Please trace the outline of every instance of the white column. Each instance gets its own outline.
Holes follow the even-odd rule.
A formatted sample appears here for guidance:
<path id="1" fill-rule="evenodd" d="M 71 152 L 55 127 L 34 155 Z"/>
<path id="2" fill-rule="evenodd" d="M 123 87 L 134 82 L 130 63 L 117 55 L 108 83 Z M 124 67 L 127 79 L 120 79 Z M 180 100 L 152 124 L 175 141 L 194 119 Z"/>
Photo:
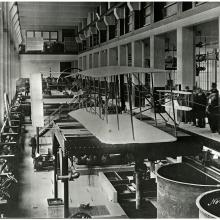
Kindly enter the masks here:
<path id="1" fill-rule="evenodd" d="M 108 50 L 104 50 L 100 51 L 101 56 L 100 54 L 100 66 L 107 66 L 107 61 L 108 63 L 107 59 L 108 61 Z"/>
<path id="2" fill-rule="evenodd" d="M 141 67 L 145 67 L 145 46 L 143 41 L 141 41 Z M 141 78 L 140 76 L 141 80 L 142 84 L 143 83 L 144 86 L 145 84 L 145 77 L 146 75 L 145 74 L 141 74 Z"/>
<path id="3" fill-rule="evenodd" d="M 99 52 L 97 52 L 93 54 L 93 68 L 97 68 L 99 64 Z"/>
<path id="4" fill-rule="evenodd" d="M 88 70 L 90 68 L 89 61 L 89 54 L 87 54 L 86 57 L 86 64 Z"/>
<path id="5" fill-rule="evenodd" d="M 9 30 L 8 31 L 8 39 L 7 37 L 8 41 L 8 45 L 7 50 L 8 50 L 8 54 L 7 58 L 8 60 L 7 65 L 8 63 L 7 71 L 8 69 L 7 74 L 7 85 L 8 89 L 7 94 L 8 92 L 9 101 L 11 104 L 11 89 L 10 85 L 11 75 L 11 44 Z"/>
<path id="6" fill-rule="evenodd" d="M 7 89 L 8 87 L 7 91 L 9 99 L 10 104 L 11 102 L 11 97 L 12 99 L 11 94 L 12 96 L 11 92 L 11 88 L 10 84 L 11 80 L 11 45 L 10 28 L 11 28 L 10 23 L 10 18 L 8 8 L 8 3 L 6 3 L 6 9 L 5 13 L 6 11 L 7 21 L 7 40 L 8 44 L 7 49 Z"/>
<path id="7" fill-rule="evenodd" d="M 106 50 L 107 55 L 106 53 L 106 65 L 109 66 L 110 64 L 110 49 L 108 47 Z"/>
<path id="8" fill-rule="evenodd" d="M 112 66 L 113 64 L 113 66 L 117 65 L 118 61 L 118 52 L 117 48 L 113 48 L 109 49 L 109 65 Z"/>
<path id="9" fill-rule="evenodd" d="M 217 72 L 217 88 L 220 92 L 220 73 L 219 75 L 220 71 L 219 73 L 220 69 L 220 68 L 218 65 Z M 220 17 L 218 17 L 218 28 L 219 32 L 218 36 L 219 40 L 218 38 L 219 48 L 219 52 L 220 50 Z"/>
<path id="10" fill-rule="evenodd" d="M 101 65 L 101 51 L 97 52 L 97 67 L 100 67 Z"/>
<path id="11" fill-rule="evenodd" d="M 141 57 L 141 66 L 144 67 L 145 63 L 145 48 L 144 43 L 145 42 L 141 41 L 141 49 L 142 47 L 141 52 L 142 52 Z"/>
<path id="12" fill-rule="evenodd" d="M 14 84 L 14 80 L 13 82 L 14 78 L 14 67 L 13 69 L 14 62 L 14 58 L 13 60 L 14 56 L 14 49 L 13 44 L 11 41 L 10 50 L 10 78 L 9 82 L 10 88 L 10 98 L 13 99 L 14 95 L 14 86 L 13 88 Z"/>
<path id="13" fill-rule="evenodd" d="M 4 106 L 4 100 L 3 96 L 4 88 L 4 75 L 3 77 L 4 72 L 3 67 L 4 64 L 3 59 L 4 51 L 3 30 L 3 4 L 4 3 L 0 2 L 0 126 L 1 126 L 3 122 Z"/>
<path id="14" fill-rule="evenodd" d="M 132 42 L 131 46 L 132 48 L 132 66 L 137 67 L 144 67 L 144 45 L 142 41 L 135 41 L 137 42 Z M 144 82 L 144 75 L 142 74 L 140 74 L 140 79 L 143 84 Z M 138 84 L 138 82 L 135 78 L 134 76 L 133 79 L 132 79 L 135 84 Z"/>
<path id="15" fill-rule="evenodd" d="M 13 75 L 12 84 L 13 93 L 12 93 L 14 98 L 16 91 L 16 82 L 18 78 L 17 75 L 17 68 L 16 70 L 17 64 L 17 58 L 16 60 L 17 56 L 17 52 L 15 47 L 13 47 L 13 59 L 12 63 L 13 67 L 13 73 L 12 71 Z"/>
<path id="16" fill-rule="evenodd" d="M 82 61 L 82 57 L 79 57 L 78 60 L 78 68 L 83 70 Z"/>
<path id="17" fill-rule="evenodd" d="M 131 47 L 132 45 L 132 66 L 138 67 L 142 67 L 143 59 L 142 53 L 143 49 L 142 41 L 134 41 L 136 42 L 132 42 Z"/>
<path id="18" fill-rule="evenodd" d="M 127 53 L 127 45 L 121 45 L 123 46 L 118 46 L 118 50 L 119 52 L 118 57 L 118 61 L 119 65 L 124 66 L 128 65 L 127 56 L 128 58 Z"/>
<path id="19" fill-rule="evenodd" d="M 164 37 L 160 36 L 151 36 L 150 39 L 150 66 L 153 68 L 165 69 L 165 41 Z M 153 74 L 154 78 L 154 87 L 164 87 L 166 83 L 166 75 L 162 73 L 163 74 L 159 73 L 157 74 Z"/>
<path id="20" fill-rule="evenodd" d="M 143 46 L 142 41 L 136 41 L 131 43 L 132 62 L 132 66 L 137 67 L 142 67 L 143 63 Z M 136 90 L 134 85 L 132 85 L 132 102 L 134 106 L 136 106 L 135 101 L 138 102 L 134 99 L 139 99 L 139 98 L 135 96 L 135 94 Z M 139 85 L 138 78 L 138 74 L 132 74 L 132 82 L 136 85 L 138 86 Z M 142 83 L 142 75 L 144 74 L 139 74 L 139 78 Z"/>
<path id="21" fill-rule="evenodd" d="M 93 68 L 93 54 L 89 54 L 89 68 Z"/>
<path id="22" fill-rule="evenodd" d="M 82 70 L 85 70 L 84 61 L 84 56 L 81 57 L 82 61 L 81 60 L 82 63 Z"/>
<path id="23" fill-rule="evenodd" d="M 194 35 L 193 28 L 185 28 L 179 27 L 181 28 L 177 28 L 177 79 L 177 83 L 181 85 L 181 89 L 184 89 L 187 85 L 191 90 L 193 87 L 195 79 L 194 72 L 194 45 Z"/>
<path id="24" fill-rule="evenodd" d="M 7 35 L 8 35 L 6 30 L 4 30 L 3 35 L 3 43 L 4 41 L 3 48 L 3 76 L 4 80 L 3 78 L 4 86 L 3 85 L 4 89 L 4 92 L 7 92 L 8 90 L 7 83 L 8 73 L 7 75 L 8 69 L 8 54 L 7 56 L 8 52 L 7 48 L 8 46 Z"/>
<path id="25" fill-rule="evenodd" d="M 17 72 L 16 70 L 17 78 L 17 79 L 21 78 L 21 69 L 20 56 L 17 51 L 16 57 L 16 61 L 17 65 L 16 64 Z"/>
<path id="26" fill-rule="evenodd" d="M 120 59 L 121 55 L 121 50 L 120 46 L 117 46 L 118 56 L 118 61 L 117 65 L 121 66 L 120 65 L 120 63 L 121 57 Z"/>

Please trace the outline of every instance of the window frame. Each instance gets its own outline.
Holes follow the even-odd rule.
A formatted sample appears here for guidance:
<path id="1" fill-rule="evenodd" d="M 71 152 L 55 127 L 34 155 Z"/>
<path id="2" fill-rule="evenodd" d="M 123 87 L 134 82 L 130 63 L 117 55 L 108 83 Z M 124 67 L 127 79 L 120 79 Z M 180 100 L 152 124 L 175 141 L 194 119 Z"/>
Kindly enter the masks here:
<path id="1" fill-rule="evenodd" d="M 26 30 L 26 38 L 36 38 L 36 34 L 34 33 L 39 32 L 41 33 L 41 39 L 42 37 L 45 42 L 57 42 L 58 40 L 58 31 L 48 31 L 34 30 Z M 44 38 L 43 34 L 44 32 L 48 32 L 49 34 L 48 38 Z M 52 32 L 57 33 L 57 37 L 55 38 L 54 36 L 52 39 L 51 34 Z M 27 34 L 28 36 L 28 32 L 32 32 L 33 33 L 33 37 L 28 37 Z"/>

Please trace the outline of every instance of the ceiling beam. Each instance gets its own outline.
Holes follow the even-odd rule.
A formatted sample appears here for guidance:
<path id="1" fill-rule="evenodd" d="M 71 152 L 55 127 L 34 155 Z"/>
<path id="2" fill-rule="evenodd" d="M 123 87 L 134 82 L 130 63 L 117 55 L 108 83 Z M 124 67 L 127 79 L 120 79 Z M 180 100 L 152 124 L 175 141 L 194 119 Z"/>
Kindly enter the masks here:
<path id="1" fill-rule="evenodd" d="M 35 23 L 39 24 L 41 23 L 43 24 L 47 22 L 48 24 L 51 23 L 57 22 L 60 23 L 68 23 L 77 22 L 77 23 L 82 21 L 82 19 L 78 18 L 69 18 L 71 19 L 67 18 L 63 19 L 59 17 L 54 17 L 36 18 L 38 17 L 34 18 L 28 18 L 20 17 L 21 24 L 22 23 L 35 24 Z"/>
<path id="2" fill-rule="evenodd" d="M 65 26 L 63 27 L 73 27 L 77 26 L 77 23 L 67 24 L 55 23 L 53 24 L 49 24 L 51 25 L 45 24 L 35 24 L 31 25 L 25 24 L 21 24 L 21 28 L 24 29 L 28 29 L 32 28 L 33 31 L 34 29 L 33 28 L 44 27 L 51 27 L 51 29 L 54 29 L 54 27 L 59 27 L 59 29 L 64 29 L 61 27 Z"/>
<path id="3" fill-rule="evenodd" d="M 19 17 L 21 25 L 21 29 L 30 30 L 56 30 L 65 27 L 71 28 L 77 25 L 87 18 L 88 12 L 94 11 L 94 9 L 100 5 L 100 2 L 21 2 L 17 2 L 18 5 Z"/>
<path id="4" fill-rule="evenodd" d="M 77 25 L 77 23 L 73 23 L 72 25 L 52 25 L 54 26 L 50 25 L 22 25 L 21 23 L 21 29 L 26 30 L 34 30 L 45 31 L 43 30 L 48 31 L 56 31 L 62 29 L 66 29 L 75 28 Z"/>
<path id="5" fill-rule="evenodd" d="M 61 14 L 68 14 L 73 15 L 80 16 L 81 14 L 86 15 L 93 9 L 89 8 L 80 8 L 82 7 L 76 8 L 61 8 L 63 7 L 57 8 L 59 7 L 41 8 L 31 7 L 26 9 L 19 7 L 19 13 L 22 14 L 26 15 L 27 14 L 36 14 L 40 13 L 41 14 L 45 14 L 49 15 L 58 13 Z"/>
<path id="6" fill-rule="evenodd" d="M 24 13 L 31 12 L 36 12 L 34 11 L 41 12 L 49 12 L 54 13 L 59 11 L 62 12 L 67 12 L 72 13 L 77 12 L 84 13 L 82 14 L 87 13 L 95 9 L 92 7 L 85 7 L 87 6 L 79 7 L 73 7 L 69 6 L 69 7 L 57 6 L 52 6 L 54 5 L 44 7 L 37 5 L 38 6 L 31 5 L 27 6 L 29 5 L 21 6 L 19 4 L 18 9 L 19 7 L 19 12 L 26 12 Z"/>
<path id="7" fill-rule="evenodd" d="M 79 13 L 78 15 L 74 15 L 73 13 L 70 14 L 66 13 L 68 14 L 61 13 L 51 14 L 47 15 L 47 13 L 36 13 L 30 14 L 32 13 L 28 14 L 30 13 L 27 14 L 23 13 L 19 13 L 19 17 L 21 18 L 25 18 L 30 19 L 28 18 L 39 19 L 52 18 L 56 17 L 60 19 L 82 19 L 87 17 L 88 16 Z"/>
<path id="8" fill-rule="evenodd" d="M 75 1 L 77 2 L 18 2 L 18 6 L 19 5 L 23 7 L 29 7 L 30 5 L 34 6 L 36 6 L 43 7 L 41 6 L 47 7 L 45 6 L 52 7 L 56 6 L 59 7 L 94 7 L 92 8 L 97 7 L 99 6 L 100 2 L 94 2 L 90 1 L 86 2 L 79 2 Z"/>

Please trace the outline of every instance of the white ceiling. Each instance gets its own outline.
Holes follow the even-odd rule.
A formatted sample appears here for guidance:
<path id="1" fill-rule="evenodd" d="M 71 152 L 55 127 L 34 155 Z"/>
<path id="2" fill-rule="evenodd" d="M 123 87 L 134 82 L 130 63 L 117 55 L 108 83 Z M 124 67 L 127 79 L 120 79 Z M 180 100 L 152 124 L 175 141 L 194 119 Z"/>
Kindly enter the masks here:
<path id="1" fill-rule="evenodd" d="M 94 11 L 98 5 L 99 6 L 100 2 L 35 2 L 18 2 L 19 16 L 22 30 L 45 30 L 65 28 L 70 28 L 78 25 L 82 20 L 87 18 L 89 12 Z"/>

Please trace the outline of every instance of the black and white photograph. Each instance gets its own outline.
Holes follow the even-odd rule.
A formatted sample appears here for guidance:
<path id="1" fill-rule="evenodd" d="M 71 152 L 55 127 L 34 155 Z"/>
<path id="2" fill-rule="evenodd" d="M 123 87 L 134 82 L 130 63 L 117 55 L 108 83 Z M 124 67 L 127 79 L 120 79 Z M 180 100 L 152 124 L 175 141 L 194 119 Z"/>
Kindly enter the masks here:
<path id="1" fill-rule="evenodd" d="M 0 218 L 13 219 L 62 219 L 66 218 L 121 219 L 178 219 L 220 218 L 220 68 L 219 64 L 220 32 L 220 1 L 119 1 L 52 1 L 47 0 L 29 1 L 0 1 Z"/>

